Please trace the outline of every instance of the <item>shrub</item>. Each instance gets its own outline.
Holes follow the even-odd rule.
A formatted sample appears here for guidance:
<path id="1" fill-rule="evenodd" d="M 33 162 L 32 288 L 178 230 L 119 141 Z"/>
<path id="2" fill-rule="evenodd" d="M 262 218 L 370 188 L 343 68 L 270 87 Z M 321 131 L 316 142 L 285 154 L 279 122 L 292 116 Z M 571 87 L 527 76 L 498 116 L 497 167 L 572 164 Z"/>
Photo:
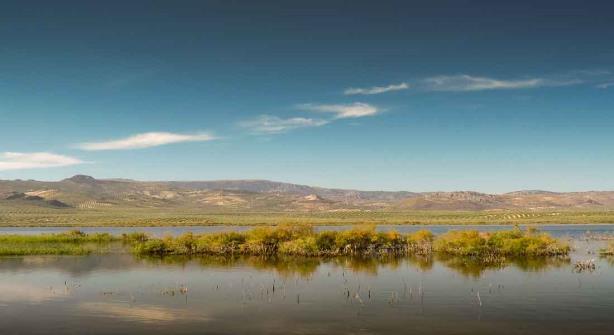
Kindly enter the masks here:
<path id="1" fill-rule="evenodd" d="M 491 233 L 480 233 L 476 231 L 455 231 L 449 232 L 440 236 L 435 240 L 434 247 L 435 251 L 452 255 L 467 256 L 546 256 L 566 255 L 569 252 L 570 248 L 567 244 L 559 241 L 546 234 L 536 234 L 533 232 L 524 232 L 517 228 L 509 231 L 503 231 Z"/>
<path id="2" fill-rule="evenodd" d="M 448 254 L 466 256 L 478 255 L 483 254 L 487 249 L 486 244 L 486 240 L 478 231 L 451 231 L 438 237 L 435 241 L 433 247 L 435 251 Z"/>
<path id="3" fill-rule="evenodd" d="M 432 246 L 434 238 L 433 233 L 427 230 L 420 230 L 418 231 L 407 235 L 407 244 L 408 250 L 420 255 L 424 255 L 432 253 Z"/>
<path id="4" fill-rule="evenodd" d="M 233 232 L 226 233 L 220 233 L 201 235 L 196 238 L 196 253 L 213 254 L 224 254 L 240 252 L 241 250 L 241 246 L 245 244 L 246 238 L 244 234 Z"/>
<path id="5" fill-rule="evenodd" d="M 315 256 L 320 255 L 326 252 L 318 249 L 317 243 L 317 239 L 313 236 L 307 236 L 305 237 L 299 238 L 283 242 L 281 244 L 279 247 L 279 253 L 283 254 L 292 255 L 311 256 Z"/>

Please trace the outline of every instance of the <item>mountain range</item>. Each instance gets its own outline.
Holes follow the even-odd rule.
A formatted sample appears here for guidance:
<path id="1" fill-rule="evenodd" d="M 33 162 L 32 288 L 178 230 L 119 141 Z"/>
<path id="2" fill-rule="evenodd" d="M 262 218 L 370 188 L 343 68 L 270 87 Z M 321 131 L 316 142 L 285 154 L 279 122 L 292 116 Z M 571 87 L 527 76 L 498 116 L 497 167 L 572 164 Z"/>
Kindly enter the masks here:
<path id="1" fill-rule="evenodd" d="M 55 182 L 28 180 L 0 180 L 0 204 L 7 206 L 28 206 L 54 208 L 97 209 L 130 208 L 195 209 L 205 211 L 359 211 L 387 210 L 392 211 L 425 210 L 468 210 L 472 211 L 493 210 L 603 209 L 614 209 L 614 192 L 605 191 L 573 192 L 563 193 L 535 190 L 519 191 L 501 194 L 489 194 L 469 191 L 447 192 L 409 192 L 365 191 L 317 187 L 264 180 L 170 181 L 148 182 L 123 179 L 98 179 L 83 175 L 76 176 Z"/>

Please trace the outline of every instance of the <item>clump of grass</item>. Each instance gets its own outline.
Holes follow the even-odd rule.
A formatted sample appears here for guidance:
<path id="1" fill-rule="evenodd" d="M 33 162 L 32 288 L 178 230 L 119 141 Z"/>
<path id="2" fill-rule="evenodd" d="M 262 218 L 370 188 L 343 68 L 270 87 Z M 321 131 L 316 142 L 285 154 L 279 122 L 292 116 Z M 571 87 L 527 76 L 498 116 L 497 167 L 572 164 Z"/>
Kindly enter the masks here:
<path id="1" fill-rule="evenodd" d="M 34 235 L 0 235 L 0 243 L 5 244 L 25 244 L 48 243 L 103 243 L 115 241 L 115 237 L 107 233 L 97 233 L 87 234 L 77 230 L 61 233 Z"/>
<path id="2" fill-rule="evenodd" d="M 463 256 L 496 257 L 505 256 L 559 256 L 568 254 L 570 248 L 568 244 L 553 238 L 549 234 L 538 233 L 532 230 L 524 231 L 517 228 L 512 230 L 489 233 L 481 233 L 477 231 L 452 231 L 438 237 L 435 241 L 433 247 L 436 252 L 452 255 Z"/>
<path id="3" fill-rule="evenodd" d="M 53 234 L 31 235 L 0 235 L 0 255 L 4 256 L 15 255 L 78 255 L 87 254 L 97 249 L 100 245 L 107 244 L 116 240 L 115 237 L 107 233 L 100 233 L 86 234 L 80 231 L 75 230 L 69 232 Z"/>
<path id="4" fill-rule="evenodd" d="M 54 244 L 42 244 L 37 245 L 0 245 L 0 256 L 14 256 L 37 255 L 85 255 L 91 253 L 92 249 L 77 245 L 72 245 L 62 244 L 58 245 Z"/>

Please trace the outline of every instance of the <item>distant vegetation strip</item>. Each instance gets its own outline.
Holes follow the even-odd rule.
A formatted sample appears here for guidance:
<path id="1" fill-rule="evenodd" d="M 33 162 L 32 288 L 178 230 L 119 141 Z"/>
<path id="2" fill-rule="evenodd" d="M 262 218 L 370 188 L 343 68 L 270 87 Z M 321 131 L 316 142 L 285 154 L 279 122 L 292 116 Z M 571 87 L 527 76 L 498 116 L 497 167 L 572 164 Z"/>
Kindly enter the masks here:
<path id="1" fill-rule="evenodd" d="M 585 224 L 614 223 L 614 211 L 504 211 L 500 212 L 488 211 L 411 211 L 404 212 L 372 211 L 329 212 L 324 211 L 302 212 L 209 212 L 201 210 L 164 210 L 152 208 L 119 208 L 94 210 L 90 209 L 56 209 L 33 207 L 10 207 L 0 203 L 0 226 L 9 227 L 53 227 L 136 226 L 191 226 L 214 225 L 235 225 L 256 226 L 288 224 L 329 225 L 373 224 L 408 225 L 440 225 L 457 224 L 461 225 L 518 224 Z"/>
<path id="2" fill-rule="evenodd" d="M 102 251 L 105 246 L 112 242 L 122 240 L 119 238 L 106 233 L 102 233 L 86 234 L 80 231 L 72 231 L 64 233 L 33 235 L 0 235 L 0 256 L 31 255 L 83 255 L 98 251 Z"/>
<path id="3" fill-rule="evenodd" d="M 345 255 L 375 256 L 380 255 L 428 255 L 434 253 L 458 256 L 476 257 L 488 259 L 509 256 L 565 256 L 571 251 L 569 245 L 546 234 L 531 230 L 516 229 L 491 233 L 483 233 L 476 231 L 452 231 L 435 237 L 430 231 L 423 230 L 408 234 L 401 234 L 395 231 L 377 232 L 374 227 L 353 229 L 344 231 L 325 231 L 317 232 L 308 226 L 284 226 L 275 228 L 259 228 L 244 232 L 227 232 L 196 235 L 189 233 L 177 237 L 151 238 L 141 234 L 126 235 L 125 238 L 135 241 L 134 251 L 138 254 L 147 255 L 196 255 L 200 254 L 215 255 L 241 254 L 252 255 L 340 256 Z"/>

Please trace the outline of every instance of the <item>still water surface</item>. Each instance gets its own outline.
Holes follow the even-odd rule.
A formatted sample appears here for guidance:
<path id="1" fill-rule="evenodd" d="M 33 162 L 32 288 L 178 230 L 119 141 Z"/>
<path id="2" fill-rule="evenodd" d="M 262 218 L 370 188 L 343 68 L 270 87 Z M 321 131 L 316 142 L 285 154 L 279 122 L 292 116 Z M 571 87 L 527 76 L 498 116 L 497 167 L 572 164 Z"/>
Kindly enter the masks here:
<path id="1" fill-rule="evenodd" d="M 0 258 L 0 334 L 101 334 L 118 333 L 143 334 L 393 334 L 614 334 L 614 260 L 599 257 L 593 253 L 603 242 L 582 239 L 589 226 L 548 226 L 559 236 L 571 236 L 576 249 L 568 259 L 537 259 L 512 261 L 501 266 L 483 267 L 465 259 L 419 258 L 414 257 L 375 259 L 336 258 L 326 259 L 242 257 L 162 258 L 136 258 L 129 254 L 77 256 L 37 256 Z M 593 272 L 573 273 L 573 261 L 595 258 L 597 269 Z M 614 226 L 594 226 L 600 232 L 614 232 Z M 401 231 L 409 227 L 394 227 Z"/>
<path id="2" fill-rule="evenodd" d="M 145 232 L 158 237 L 166 235 L 179 235 L 187 232 L 200 233 L 209 233 L 229 231 L 243 231 L 253 229 L 255 226 L 225 225 L 213 225 L 211 226 L 188 226 L 166 227 L 0 227 L 0 234 L 22 234 L 26 235 L 31 234 L 58 233 L 73 230 L 80 230 L 87 233 L 95 233 L 99 232 L 120 235 L 123 233 L 138 232 Z M 607 233 L 614 234 L 614 224 L 550 224 L 548 225 L 520 225 L 521 228 L 531 227 L 535 227 L 542 231 L 555 236 L 570 236 L 574 237 L 583 235 L 587 232 L 596 233 Z M 514 226 L 508 225 L 376 225 L 377 229 L 381 231 L 386 231 L 395 230 L 402 233 L 414 232 L 423 229 L 427 229 L 436 234 L 442 233 L 452 230 L 472 230 L 487 231 L 508 230 Z M 349 225 L 322 225 L 320 226 L 315 226 L 315 230 L 343 230 L 350 229 L 357 226 Z"/>

